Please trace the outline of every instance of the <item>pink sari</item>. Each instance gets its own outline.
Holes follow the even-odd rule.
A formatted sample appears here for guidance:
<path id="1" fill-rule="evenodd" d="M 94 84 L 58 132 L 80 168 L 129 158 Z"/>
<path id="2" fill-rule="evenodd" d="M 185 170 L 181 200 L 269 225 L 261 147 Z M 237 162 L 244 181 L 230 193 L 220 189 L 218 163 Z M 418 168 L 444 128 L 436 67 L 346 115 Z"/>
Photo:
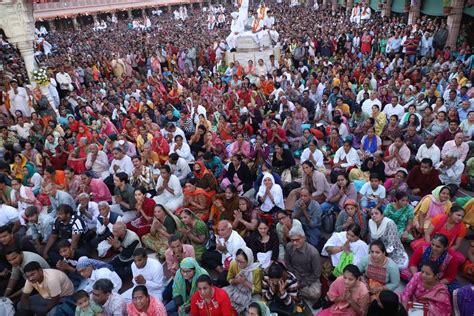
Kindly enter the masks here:
<path id="1" fill-rule="evenodd" d="M 317 316 L 328 316 L 332 315 L 345 316 L 355 316 L 364 315 L 358 313 L 352 308 L 348 302 L 343 301 L 334 304 L 330 307 L 324 310 L 317 314 Z M 362 282 L 358 280 L 358 284 L 351 291 L 351 295 L 353 300 L 357 302 L 363 311 L 366 311 L 368 306 L 369 300 L 369 293 L 366 285 Z M 327 294 L 329 300 L 334 301 L 338 297 L 344 296 L 347 290 L 345 286 L 343 276 L 340 276 L 332 283 Z"/>
<path id="2" fill-rule="evenodd" d="M 431 289 L 428 290 L 424 288 L 420 272 L 417 272 L 405 288 L 402 294 L 400 295 L 401 301 L 404 305 L 410 302 L 417 302 L 427 304 L 428 316 L 451 316 L 451 308 L 450 295 L 446 285 L 440 283 Z"/>

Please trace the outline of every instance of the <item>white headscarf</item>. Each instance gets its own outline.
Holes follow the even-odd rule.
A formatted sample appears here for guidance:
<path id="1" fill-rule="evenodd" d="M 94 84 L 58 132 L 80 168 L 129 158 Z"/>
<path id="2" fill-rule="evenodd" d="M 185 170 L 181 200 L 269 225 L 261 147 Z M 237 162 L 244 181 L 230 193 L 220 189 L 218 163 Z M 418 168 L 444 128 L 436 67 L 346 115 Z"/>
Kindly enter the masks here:
<path id="1" fill-rule="evenodd" d="M 267 212 L 271 210 L 275 206 L 280 207 L 278 208 L 284 209 L 283 193 L 280 185 L 276 184 L 274 178 L 272 174 L 264 171 L 262 182 L 257 193 L 257 197 L 262 197 L 265 195 L 266 189 L 265 183 L 265 179 L 269 178 L 272 182 L 272 187 L 270 188 L 270 192 L 273 196 L 274 200 L 273 203 L 268 196 L 260 207 L 262 211 Z"/>

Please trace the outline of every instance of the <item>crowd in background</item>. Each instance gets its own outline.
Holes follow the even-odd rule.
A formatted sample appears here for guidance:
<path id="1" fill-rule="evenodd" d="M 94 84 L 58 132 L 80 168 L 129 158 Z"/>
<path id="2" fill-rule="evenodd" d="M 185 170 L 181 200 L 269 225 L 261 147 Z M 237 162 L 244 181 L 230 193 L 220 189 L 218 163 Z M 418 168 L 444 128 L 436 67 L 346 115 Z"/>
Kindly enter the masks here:
<path id="1" fill-rule="evenodd" d="M 346 13 L 285 4 L 270 4 L 279 38 L 277 54 L 243 64 L 235 60 L 226 64 L 226 42 L 231 20 L 209 30 L 206 12 L 188 9 L 186 17 L 177 21 L 171 12 L 139 19 L 108 19 L 100 29 L 86 26 L 79 30 L 42 30 L 36 51 L 39 66 L 47 69 L 51 84 L 42 87 L 29 82 L 18 52 L 3 38 L 3 85 L 0 102 L 0 295 L 7 297 L 2 306 L 16 309 L 16 315 L 272 315 L 309 315 L 317 309 L 319 315 L 403 315 L 420 309 L 428 315 L 473 315 L 474 288 L 465 282 L 474 280 L 474 243 L 469 241 L 474 220 L 474 159 L 472 153 L 474 126 L 473 54 L 467 26 L 463 24 L 455 47 L 445 47 L 448 33 L 445 19 L 423 16 L 411 25 L 406 25 L 406 15 L 383 18 L 377 12 L 361 23 L 350 23 Z M 222 9 L 227 17 L 235 8 L 228 6 Z"/>

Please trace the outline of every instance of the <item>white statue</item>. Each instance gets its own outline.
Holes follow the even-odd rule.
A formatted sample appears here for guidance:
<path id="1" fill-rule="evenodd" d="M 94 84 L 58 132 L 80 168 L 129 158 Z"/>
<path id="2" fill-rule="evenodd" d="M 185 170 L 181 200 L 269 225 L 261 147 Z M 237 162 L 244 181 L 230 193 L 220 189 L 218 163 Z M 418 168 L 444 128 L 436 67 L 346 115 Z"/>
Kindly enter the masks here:
<path id="1" fill-rule="evenodd" d="M 238 12 L 234 12 L 230 15 L 232 16 L 231 29 L 231 33 L 226 39 L 226 41 L 228 45 L 230 50 L 235 50 L 237 38 L 244 32 L 244 22 L 245 21 L 240 18 L 240 14 Z"/>

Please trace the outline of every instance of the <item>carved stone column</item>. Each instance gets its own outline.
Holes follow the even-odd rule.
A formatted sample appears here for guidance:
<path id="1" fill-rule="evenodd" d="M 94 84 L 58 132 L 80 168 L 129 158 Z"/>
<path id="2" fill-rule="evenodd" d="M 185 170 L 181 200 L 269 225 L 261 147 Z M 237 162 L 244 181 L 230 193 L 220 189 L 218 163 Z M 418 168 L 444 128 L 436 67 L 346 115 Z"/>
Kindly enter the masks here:
<path id="1" fill-rule="evenodd" d="M 465 0 L 452 0 L 451 4 L 452 6 L 451 11 L 447 18 L 448 36 L 445 46 L 449 46 L 452 50 L 456 46 L 457 38 L 459 33 L 464 7 Z"/>
<path id="2" fill-rule="evenodd" d="M 413 0 L 415 1 L 411 1 L 411 2 L 408 19 L 408 25 L 410 25 L 416 22 L 420 16 L 420 14 L 421 0 Z"/>
<path id="3" fill-rule="evenodd" d="M 4 31 L 7 38 L 10 43 L 18 48 L 25 63 L 28 75 L 31 82 L 33 70 L 37 67 L 34 57 L 34 30 L 33 5 L 31 0 L 3 0 L 0 4 L 0 26 Z"/>
<path id="4" fill-rule="evenodd" d="M 384 4 L 381 12 L 381 16 L 384 17 L 390 17 L 391 15 L 392 0 L 386 0 Z"/>

